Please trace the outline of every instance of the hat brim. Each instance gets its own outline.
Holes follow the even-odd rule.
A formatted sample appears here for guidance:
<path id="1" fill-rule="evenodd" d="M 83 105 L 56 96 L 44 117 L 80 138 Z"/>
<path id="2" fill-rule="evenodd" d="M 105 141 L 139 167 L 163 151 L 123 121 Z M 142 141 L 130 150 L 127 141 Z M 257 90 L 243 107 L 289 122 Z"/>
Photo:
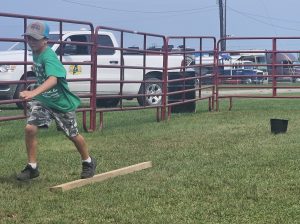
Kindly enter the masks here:
<path id="1" fill-rule="evenodd" d="M 24 33 L 23 36 L 30 36 L 37 40 L 42 40 L 40 39 L 46 38 L 44 36 L 34 33 Z"/>

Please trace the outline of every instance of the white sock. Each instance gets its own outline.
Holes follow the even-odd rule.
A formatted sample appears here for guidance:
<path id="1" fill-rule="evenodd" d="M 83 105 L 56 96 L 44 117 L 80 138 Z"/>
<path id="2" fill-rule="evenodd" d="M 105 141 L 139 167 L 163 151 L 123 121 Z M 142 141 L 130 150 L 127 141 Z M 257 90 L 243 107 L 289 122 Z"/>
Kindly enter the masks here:
<path id="1" fill-rule="evenodd" d="M 82 162 L 86 162 L 91 163 L 91 157 L 87 158 L 89 159 L 83 160 L 82 161 Z"/>
<path id="2" fill-rule="evenodd" d="M 38 168 L 37 167 L 37 163 L 27 163 L 34 169 Z"/>

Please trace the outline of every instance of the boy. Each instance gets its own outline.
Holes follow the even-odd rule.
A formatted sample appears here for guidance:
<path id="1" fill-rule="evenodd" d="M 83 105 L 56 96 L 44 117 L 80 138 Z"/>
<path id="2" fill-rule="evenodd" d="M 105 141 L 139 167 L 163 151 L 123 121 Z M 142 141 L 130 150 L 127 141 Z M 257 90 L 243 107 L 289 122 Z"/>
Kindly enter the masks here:
<path id="1" fill-rule="evenodd" d="M 38 127 L 48 127 L 53 119 L 55 121 L 58 129 L 62 130 L 69 139 L 73 142 L 81 156 L 82 162 L 82 169 L 81 178 L 88 178 L 94 176 L 96 167 L 96 160 L 90 157 L 85 140 L 78 132 L 75 111 L 80 103 L 80 99 L 69 90 L 66 80 L 66 71 L 53 50 L 46 45 L 49 37 L 49 27 L 45 22 L 35 21 L 28 25 L 24 34 L 25 38 L 33 53 L 33 69 L 37 78 L 37 88 L 30 91 L 26 90 L 20 93 L 20 98 L 26 100 L 34 100 L 30 104 L 30 110 L 25 129 L 25 140 L 27 152 L 28 163 L 24 170 L 17 175 L 17 179 L 22 181 L 31 179 L 39 176 L 39 172 L 37 164 L 37 137 Z"/>

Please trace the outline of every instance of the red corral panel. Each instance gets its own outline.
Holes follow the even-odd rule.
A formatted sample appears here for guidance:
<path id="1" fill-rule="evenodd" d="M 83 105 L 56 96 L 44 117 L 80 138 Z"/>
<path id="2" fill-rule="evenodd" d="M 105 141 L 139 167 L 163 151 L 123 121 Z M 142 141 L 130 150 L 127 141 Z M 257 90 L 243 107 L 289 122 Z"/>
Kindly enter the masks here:
<path id="1" fill-rule="evenodd" d="M 217 85 L 217 110 L 218 108 L 218 100 L 222 98 L 230 98 L 230 109 L 232 106 L 232 98 L 300 98 L 300 75 L 299 52 L 298 47 L 300 43 L 300 37 L 230 37 L 218 41 L 218 56 L 216 74 L 218 80 Z M 221 41 L 226 41 L 226 51 L 220 51 L 220 45 Z M 290 95 L 286 93 L 292 93 Z"/>
<path id="2" fill-rule="evenodd" d="M 0 51 L 0 109 L 9 111 L 15 104 L 22 110 L 14 110 L 16 114 L 1 113 L 0 121 L 5 121 L 25 118 L 27 111 L 27 103 L 19 98 L 20 91 L 29 88 L 34 88 L 35 80 L 35 75 L 31 68 L 32 64 L 32 55 L 22 35 L 25 31 L 27 24 L 34 20 L 46 21 L 50 27 L 49 45 L 56 53 L 66 69 L 69 88 L 82 99 L 83 104 L 76 112 L 82 112 L 84 130 L 93 131 L 97 128 L 96 119 L 99 112 L 100 130 L 103 126 L 103 117 L 105 112 L 138 110 L 143 109 L 156 109 L 156 121 L 165 120 L 167 114 L 169 119 L 171 113 L 196 112 L 196 102 L 200 100 L 208 100 L 208 110 L 214 109 L 217 79 L 216 80 L 217 56 L 216 39 L 212 37 L 196 36 L 177 36 L 169 37 L 164 35 L 126 30 L 109 27 L 97 26 L 96 28 L 89 22 L 14 14 L 0 13 L 0 19 L 15 23 L 19 26 L 18 34 L 6 32 L 0 34 L 0 44 L 14 44 L 8 50 Z M 212 55 L 213 60 L 209 62 L 203 60 L 203 55 Z"/>

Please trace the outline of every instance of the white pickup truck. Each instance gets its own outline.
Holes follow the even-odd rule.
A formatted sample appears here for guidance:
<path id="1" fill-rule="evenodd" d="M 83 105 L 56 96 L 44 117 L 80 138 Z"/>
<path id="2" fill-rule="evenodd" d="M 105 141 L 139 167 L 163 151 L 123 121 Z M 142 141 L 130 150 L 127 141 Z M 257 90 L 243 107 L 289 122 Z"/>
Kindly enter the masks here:
<path id="1" fill-rule="evenodd" d="M 152 69 L 146 69 L 144 75 L 143 69 L 132 68 L 132 66 L 143 66 L 144 58 L 142 54 L 135 53 L 125 54 L 121 58 L 121 51 L 117 49 L 119 45 L 113 33 L 101 31 L 97 36 L 98 45 L 112 47 L 108 48 L 103 47 L 98 49 L 97 56 L 98 65 L 105 66 L 97 69 L 97 79 L 102 82 L 97 84 L 97 96 L 111 96 L 120 94 L 121 76 L 124 81 L 122 88 L 122 94 L 129 99 L 133 99 L 132 95 L 141 94 L 153 94 L 150 96 L 141 96 L 137 97 L 138 101 L 140 105 L 157 105 L 161 104 L 162 84 L 160 80 L 162 80 L 162 76 L 163 58 L 162 54 L 146 54 L 146 67 Z M 24 43 L 15 43 L 9 50 L 0 52 L 0 99 L 17 99 L 20 91 L 24 88 L 24 84 L 1 84 L 1 81 L 18 81 L 24 79 L 24 65 L 8 65 L 4 63 L 13 61 L 24 62 Z M 70 44 L 66 43 L 62 44 L 63 48 L 62 62 L 63 62 L 67 72 L 67 79 L 86 79 L 91 77 L 91 65 L 76 64 L 77 62 L 91 62 L 91 45 L 74 44 Z M 91 32 L 86 30 L 74 31 L 63 32 L 62 41 L 83 42 L 91 42 Z M 72 92 L 79 93 L 90 93 L 90 81 L 72 81 L 68 83 Z M 181 67 L 183 59 L 183 54 L 178 54 L 168 56 L 168 67 Z M 104 98 L 97 99 L 97 106 L 116 106 L 119 101 L 119 97 Z M 27 66 L 27 79 L 35 79 L 35 75 L 31 70 L 31 66 Z M 59 56 L 60 54 L 60 44 L 48 44 Z M 60 36 L 59 32 L 52 32 L 50 35 L 50 40 L 58 41 Z M 121 60 L 123 60 L 123 65 L 128 67 L 124 69 L 122 76 L 120 70 Z M 28 51 L 28 61 L 32 61 L 32 57 L 30 49 Z M 168 72 L 179 72 L 179 69 L 175 69 Z M 142 80 L 148 80 L 143 85 Z M 22 107 L 21 102 L 17 106 Z"/>

